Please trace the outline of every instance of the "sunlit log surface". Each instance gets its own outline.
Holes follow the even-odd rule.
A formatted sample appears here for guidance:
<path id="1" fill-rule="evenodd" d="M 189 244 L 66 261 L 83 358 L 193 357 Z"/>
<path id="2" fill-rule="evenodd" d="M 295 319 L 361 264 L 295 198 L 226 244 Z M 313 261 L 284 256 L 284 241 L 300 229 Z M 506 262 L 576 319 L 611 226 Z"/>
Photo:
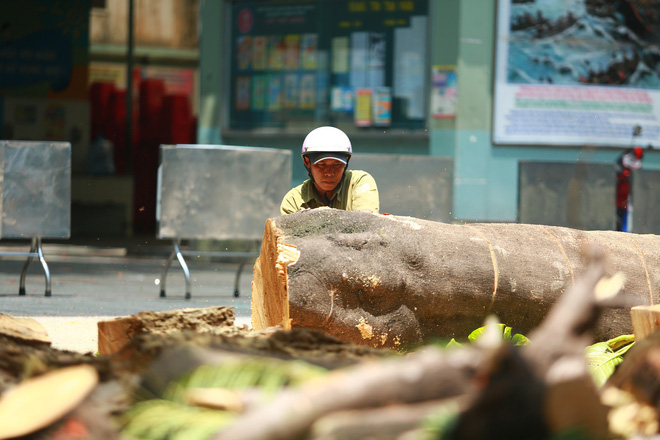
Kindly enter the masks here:
<path id="1" fill-rule="evenodd" d="M 483 325 L 486 316 L 493 314 L 516 331 L 524 334 L 540 323 L 550 307 L 566 290 L 584 269 L 583 249 L 595 244 L 606 254 L 606 277 L 619 272 L 626 276 L 622 294 L 631 304 L 657 304 L 660 287 L 660 237 L 610 231 L 586 231 L 532 224 L 476 224 L 454 225 L 406 217 L 329 209 L 317 209 L 269 219 L 266 224 L 260 256 L 255 264 L 252 297 L 252 324 L 256 329 L 281 324 L 285 327 L 303 327 L 321 329 L 347 341 L 376 346 L 398 347 L 418 344 L 438 338 L 464 338 L 473 330 Z M 602 339 L 633 332 L 628 307 L 604 311 L 597 325 L 596 338 Z"/>

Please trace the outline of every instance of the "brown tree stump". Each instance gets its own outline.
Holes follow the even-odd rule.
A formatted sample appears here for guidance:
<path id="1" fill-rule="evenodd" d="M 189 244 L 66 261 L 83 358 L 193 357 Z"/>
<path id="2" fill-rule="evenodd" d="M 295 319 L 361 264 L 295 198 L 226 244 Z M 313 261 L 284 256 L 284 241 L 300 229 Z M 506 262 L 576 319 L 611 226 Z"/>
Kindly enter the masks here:
<path id="1" fill-rule="evenodd" d="M 98 342 L 99 354 L 106 355 L 117 352 L 137 334 L 166 334 L 188 330 L 213 333 L 220 327 L 233 326 L 235 318 L 232 307 L 210 307 L 198 309 L 183 309 L 164 312 L 157 312 L 147 311 L 136 314 L 107 321 L 101 321 L 97 322 L 98 334 Z"/>
<path id="2" fill-rule="evenodd" d="M 269 219 L 266 223 L 261 253 L 255 264 L 252 298 L 252 324 L 255 329 L 276 325 L 321 329 L 346 341 L 375 346 L 397 347 L 429 341 L 435 338 L 465 337 L 474 329 L 482 326 L 486 317 L 491 313 L 518 332 L 528 332 L 539 324 L 550 308 L 585 268 L 581 250 L 595 244 L 605 253 L 607 277 L 619 272 L 626 276 L 622 295 L 634 305 L 660 303 L 660 237 L 609 231 L 584 231 L 567 228 L 525 224 L 479 224 L 453 225 L 407 217 L 326 209 L 317 209 Z M 597 340 L 632 332 L 629 309 L 605 310 L 596 327 Z"/>
<path id="3" fill-rule="evenodd" d="M 0 334 L 4 335 L 19 342 L 37 346 L 50 346 L 52 341 L 45 328 L 37 321 L 31 318 L 22 318 L 0 313 Z"/>

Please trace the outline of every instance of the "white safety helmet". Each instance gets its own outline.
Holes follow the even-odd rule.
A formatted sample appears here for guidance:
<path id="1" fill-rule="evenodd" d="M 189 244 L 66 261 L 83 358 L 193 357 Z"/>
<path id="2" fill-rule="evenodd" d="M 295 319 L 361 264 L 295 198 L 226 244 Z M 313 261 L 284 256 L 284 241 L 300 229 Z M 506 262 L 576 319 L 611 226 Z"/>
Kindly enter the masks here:
<path id="1" fill-rule="evenodd" d="M 347 135 L 340 129 L 330 126 L 322 126 L 311 131 L 304 140 L 302 148 L 302 157 L 308 156 L 312 164 L 328 158 L 335 159 L 347 164 L 352 154 L 352 148 L 351 143 Z"/>

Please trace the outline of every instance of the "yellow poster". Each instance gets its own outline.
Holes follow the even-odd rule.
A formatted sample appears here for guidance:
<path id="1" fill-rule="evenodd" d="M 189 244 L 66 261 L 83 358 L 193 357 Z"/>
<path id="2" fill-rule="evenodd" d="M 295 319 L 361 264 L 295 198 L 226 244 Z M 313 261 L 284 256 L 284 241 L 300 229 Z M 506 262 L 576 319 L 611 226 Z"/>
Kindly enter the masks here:
<path id="1" fill-rule="evenodd" d="M 356 126 L 370 126 L 372 123 L 372 89 L 357 89 L 355 93 L 355 109 L 354 118 Z"/>

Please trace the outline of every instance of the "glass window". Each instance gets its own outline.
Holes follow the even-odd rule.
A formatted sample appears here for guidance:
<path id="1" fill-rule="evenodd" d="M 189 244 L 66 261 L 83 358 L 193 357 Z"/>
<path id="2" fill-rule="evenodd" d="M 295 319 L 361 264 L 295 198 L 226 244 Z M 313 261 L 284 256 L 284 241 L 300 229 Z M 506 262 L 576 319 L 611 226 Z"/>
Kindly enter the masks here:
<path id="1" fill-rule="evenodd" d="M 229 128 L 253 130 L 263 128 L 275 128 L 287 131 L 303 131 L 322 124 L 336 125 L 346 129 L 353 127 L 376 131 L 385 128 L 424 129 L 427 111 L 426 89 L 428 0 L 387 1 L 383 0 L 304 0 L 252 1 L 234 0 L 231 4 L 231 58 Z"/>

